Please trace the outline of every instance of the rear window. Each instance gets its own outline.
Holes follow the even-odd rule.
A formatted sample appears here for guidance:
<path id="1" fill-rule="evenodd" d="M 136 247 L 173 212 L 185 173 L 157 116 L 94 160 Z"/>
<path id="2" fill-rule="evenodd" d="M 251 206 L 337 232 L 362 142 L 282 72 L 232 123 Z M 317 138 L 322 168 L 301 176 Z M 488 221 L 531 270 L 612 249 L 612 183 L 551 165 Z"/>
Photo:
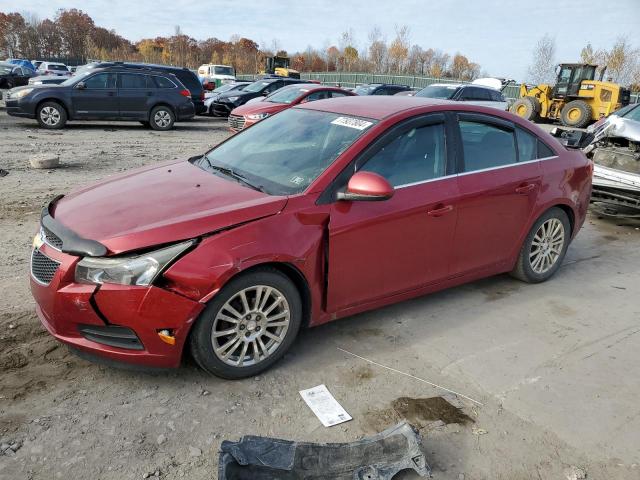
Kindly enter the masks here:
<path id="1" fill-rule="evenodd" d="M 169 79 L 165 77 L 157 76 L 153 76 L 154 81 L 158 88 L 176 88 L 176 85 Z"/>
<path id="2" fill-rule="evenodd" d="M 181 83 L 189 89 L 192 94 L 195 94 L 202 90 L 202 86 L 198 78 L 193 72 L 189 71 L 184 71 L 181 70 L 172 72 L 180 81 Z"/>
<path id="3" fill-rule="evenodd" d="M 62 71 L 68 71 L 67 67 L 65 65 L 49 64 L 48 63 L 47 69 L 51 70 Z"/>
<path id="4" fill-rule="evenodd" d="M 221 66 L 218 66 L 214 67 L 214 74 L 219 75 L 223 75 L 232 76 L 234 75 L 233 68 L 231 67 Z"/>

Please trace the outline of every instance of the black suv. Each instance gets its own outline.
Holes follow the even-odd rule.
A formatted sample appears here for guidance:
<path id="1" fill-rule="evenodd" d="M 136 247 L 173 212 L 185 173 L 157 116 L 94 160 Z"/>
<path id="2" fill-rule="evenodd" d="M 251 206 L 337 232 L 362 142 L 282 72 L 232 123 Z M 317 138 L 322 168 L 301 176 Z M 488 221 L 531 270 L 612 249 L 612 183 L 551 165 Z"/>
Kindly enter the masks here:
<path id="1" fill-rule="evenodd" d="M 195 106 L 196 114 L 200 114 L 205 113 L 207 109 L 204 104 L 205 92 L 203 87 L 197 75 L 192 71 L 187 68 L 155 64 L 120 62 L 93 62 L 78 68 L 78 73 L 97 68 L 115 67 L 139 69 L 144 68 L 149 68 L 158 71 L 163 71 L 175 75 L 180 81 L 191 93 L 192 100 Z"/>
<path id="2" fill-rule="evenodd" d="M 231 111 L 235 108 L 245 104 L 250 100 L 262 96 L 266 96 L 287 85 L 299 83 L 308 83 L 308 80 L 303 80 L 286 77 L 280 78 L 265 78 L 254 82 L 246 86 L 240 91 L 234 90 L 223 93 L 210 105 L 210 110 L 214 116 L 228 116 Z"/>
<path id="3" fill-rule="evenodd" d="M 371 84 L 364 84 L 357 87 L 354 91 L 357 95 L 394 95 L 398 93 L 406 91 L 410 91 L 412 89 L 408 85 L 386 84 L 381 84 L 373 83 Z"/>
<path id="4" fill-rule="evenodd" d="M 92 68 L 70 78 L 59 85 L 44 85 L 21 87 L 10 90 L 6 98 L 6 107 L 8 115 L 37 119 L 41 127 L 51 129 L 63 128 L 67 120 L 125 120 L 138 121 L 157 130 L 168 130 L 172 128 L 175 121 L 187 120 L 196 115 L 190 92 L 175 75 L 149 68 L 137 69 L 117 67 Z"/>

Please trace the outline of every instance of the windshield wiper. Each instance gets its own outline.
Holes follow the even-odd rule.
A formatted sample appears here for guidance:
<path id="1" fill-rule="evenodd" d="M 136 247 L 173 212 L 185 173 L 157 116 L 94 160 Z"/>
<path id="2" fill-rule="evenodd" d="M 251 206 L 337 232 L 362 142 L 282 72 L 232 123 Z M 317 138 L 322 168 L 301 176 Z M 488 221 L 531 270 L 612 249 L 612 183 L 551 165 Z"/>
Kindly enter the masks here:
<path id="1" fill-rule="evenodd" d="M 265 189 L 260 185 L 255 185 L 247 180 L 245 176 L 235 171 L 231 168 L 213 164 L 211 160 L 206 154 L 202 158 L 206 160 L 210 168 L 214 170 L 222 173 L 248 186 L 253 189 L 261 192 L 266 193 Z"/>

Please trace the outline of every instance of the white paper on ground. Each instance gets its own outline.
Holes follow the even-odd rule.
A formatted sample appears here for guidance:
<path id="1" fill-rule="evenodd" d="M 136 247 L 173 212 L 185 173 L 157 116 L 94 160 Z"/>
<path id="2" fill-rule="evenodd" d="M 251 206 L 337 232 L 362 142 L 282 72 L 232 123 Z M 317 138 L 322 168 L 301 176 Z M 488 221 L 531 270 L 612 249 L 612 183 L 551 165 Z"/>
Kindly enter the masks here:
<path id="1" fill-rule="evenodd" d="M 305 390 L 299 392 L 305 402 L 318 418 L 325 427 L 329 427 L 335 425 L 352 420 L 352 418 L 335 399 L 324 384 Z"/>

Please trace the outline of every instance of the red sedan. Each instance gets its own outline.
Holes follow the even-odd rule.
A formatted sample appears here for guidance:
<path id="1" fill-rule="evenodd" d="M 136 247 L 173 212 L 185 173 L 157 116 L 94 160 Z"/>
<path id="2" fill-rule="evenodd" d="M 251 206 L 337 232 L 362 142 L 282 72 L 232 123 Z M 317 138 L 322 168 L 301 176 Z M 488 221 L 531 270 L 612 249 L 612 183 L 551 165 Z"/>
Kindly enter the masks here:
<path id="1" fill-rule="evenodd" d="M 265 98 L 257 101 L 250 102 L 232 110 L 228 118 L 228 124 L 231 131 L 237 132 L 252 125 L 257 122 L 274 114 L 297 105 L 319 100 L 349 96 L 355 96 L 355 93 L 336 87 L 325 86 L 313 83 L 309 84 L 296 84 L 287 86 L 279 89 Z"/>
<path id="2" fill-rule="evenodd" d="M 340 98 L 308 103 L 279 113 L 224 141 L 203 156 L 135 170 L 53 200 L 43 212 L 31 257 L 31 287 L 43 325 L 58 339 L 86 353 L 139 364 L 169 367 L 178 366 L 186 348 L 206 371 L 229 379 L 256 375 L 279 359 L 293 343 L 300 329 L 506 271 L 525 282 L 545 282 L 559 269 L 568 247 L 585 220 L 591 189 L 592 164 L 580 151 L 571 151 L 533 124 L 507 112 L 462 103 L 389 96 Z"/>

